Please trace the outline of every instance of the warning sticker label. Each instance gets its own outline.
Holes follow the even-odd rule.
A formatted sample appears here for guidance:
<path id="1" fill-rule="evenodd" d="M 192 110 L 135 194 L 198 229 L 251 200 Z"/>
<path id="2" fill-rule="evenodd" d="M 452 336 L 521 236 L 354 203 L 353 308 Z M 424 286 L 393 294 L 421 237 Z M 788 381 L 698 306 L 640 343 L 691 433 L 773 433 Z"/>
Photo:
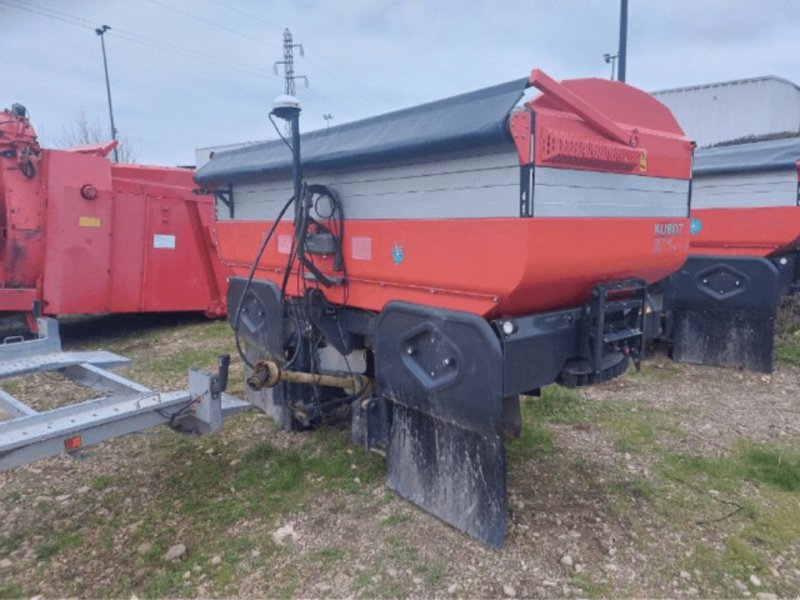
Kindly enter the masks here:
<path id="1" fill-rule="evenodd" d="M 288 255 L 291 251 L 293 239 L 292 235 L 284 234 L 278 234 L 277 247 L 279 253 Z"/>
<path id="2" fill-rule="evenodd" d="M 90 227 L 97 228 L 101 227 L 101 220 L 99 217 L 81 216 L 79 218 L 79 223 L 78 223 L 80 227 Z"/>
<path id="3" fill-rule="evenodd" d="M 372 245 L 370 237 L 353 237 L 351 243 L 353 259 L 360 260 L 372 260 Z"/>
<path id="4" fill-rule="evenodd" d="M 154 234 L 153 239 L 153 248 L 160 249 L 175 249 L 176 245 L 176 239 L 175 235 L 159 234 Z"/>

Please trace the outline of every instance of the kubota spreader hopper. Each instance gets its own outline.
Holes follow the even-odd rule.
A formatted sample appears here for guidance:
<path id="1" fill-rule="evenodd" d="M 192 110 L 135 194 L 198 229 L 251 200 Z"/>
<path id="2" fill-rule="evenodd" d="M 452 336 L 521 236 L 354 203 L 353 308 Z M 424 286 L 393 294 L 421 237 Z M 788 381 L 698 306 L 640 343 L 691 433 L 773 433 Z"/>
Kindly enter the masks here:
<path id="1" fill-rule="evenodd" d="M 386 451 L 389 487 L 440 518 L 492 546 L 503 544 L 506 513 L 505 436 L 521 432 L 519 396 L 556 381 L 573 386 L 600 382 L 621 374 L 641 354 L 646 285 L 668 276 L 685 262 L 689 246 L 689 184 L 692 147 L 667 108 L 650 96 L 625 84 L 595 79 L 556 82 L 537 70 L 529 78 L 301 136 L 303 186 L 293 186 L 292 156 L 281 140 L 218 153 L 195 175 L 198 182 L 229 191 L 217 211 L 216 229 L 220 254 L 236 270 L 229 289 L 229 319 L 241 341 L 248 372 L 248 399 L 276 418 L 285 428 L 310 426 L 341 406 L 351 409 L 353 441 Z M 543 93 L 520 105 L 527 87 L 537 86 Z"/>
<path id="2" fill-rule="evenodd" d="M 193 170 L 112 163 L 106 156 L 117 142 L 65 150 L 41 149 L 23 106 L 18 105 L 0 113 L 0 316 L 27 315 L 30 326 L 37 325 L 31 315 L 57 316 L 74 314 L 199 311 L 216 317 L 225 313 L 225 270 L 218 260 L 210 230 L 213 209 L 211 196 L 194 194 Z"/>
<path id="3" fill-rule="evenodd" d="M 662 286 L 665 292 L 668 337 L 673 345 L 673 358 L 684 362 L 739 367 L 768 373 L 772 371 L 774 327 L 779 296 L 797 289 L 800 277 L 800 136 L 791 138 L 744 143 L 696 150 L 693 174 L 690 257 L 685 265 Z"/>

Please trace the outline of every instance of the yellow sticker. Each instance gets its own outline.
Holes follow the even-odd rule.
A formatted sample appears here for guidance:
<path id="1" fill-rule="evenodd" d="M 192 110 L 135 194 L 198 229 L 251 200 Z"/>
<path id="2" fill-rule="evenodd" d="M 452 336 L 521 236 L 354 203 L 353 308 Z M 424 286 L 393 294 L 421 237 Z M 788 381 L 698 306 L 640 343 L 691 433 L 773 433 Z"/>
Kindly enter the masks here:
<path id="1" fill-rule="evenodd" d="M 97 217 L 81 216 L 79 218 L 79 227 L 90 227 L 97 228 L 101 227 L 101 219 Z"/>
<path id="2" fill-rule="evenodd" d="M 645 171 L 647 170 L 647 154 L 644 150 L 640 155 L 639 160 L 639 165 L 640 171 L 644 172 Z"/>

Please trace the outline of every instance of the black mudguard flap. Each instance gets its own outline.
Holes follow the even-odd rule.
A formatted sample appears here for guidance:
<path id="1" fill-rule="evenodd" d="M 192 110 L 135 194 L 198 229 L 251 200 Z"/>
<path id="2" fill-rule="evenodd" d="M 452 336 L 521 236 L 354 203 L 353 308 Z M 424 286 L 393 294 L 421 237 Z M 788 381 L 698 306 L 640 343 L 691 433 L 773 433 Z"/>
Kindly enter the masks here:
<path id="1" fill-rule="evenodd" d="M 506 503 L 506 466 L 504 442 L 501 435 L 487 435 L 451 424 L 414 409 L 396 405 L 394 413 L 387 456 L 387 485 L 399 494 L 454 527 L 495 548 L 503 546 L 505 533 Z"/>
<path id="2" fill-rule="evenodd" d="M 409 500 L 453 526 L 494 547 L 500 547 L 504 541 L 506 510 L 506 471 L 504 441 L 503 363 L 500 342 L 488 323 L 475 315 L 396 302 L 388 304 L 378 319 L 374 341 L 377 391 L 394 404 L 394 413 L 387 452 L 388 471 L 387 485 Z"/>
<path id="3" fill-rule="evenodd" d="M 756 257 L 736 257 L 692 256 L 682 269 L 668 279 L 668 302 L 673 312 L 672 351 L 674 360 L 687 363 L 735 367 L 766 373 L 772 372 L 774 325 L 779 295 L 779 271 L 770 260 Z"/>

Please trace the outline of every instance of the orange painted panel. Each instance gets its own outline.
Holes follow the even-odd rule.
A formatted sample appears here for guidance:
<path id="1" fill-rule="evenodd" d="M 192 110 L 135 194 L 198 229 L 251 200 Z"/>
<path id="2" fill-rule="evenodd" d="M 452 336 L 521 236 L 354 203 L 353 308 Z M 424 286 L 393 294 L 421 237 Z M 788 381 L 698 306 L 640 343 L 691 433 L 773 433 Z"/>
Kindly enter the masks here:
<path id="1" fill-rule="evenodd" d="M 344 246 L 349 285 L 346 292 L 348 305 L 378 311 L 390 300 L 401 300 L 476 313 L 486 317 L 527 314 L 586 303 L 593 286 L 600 282 L 629 277 L 640 277 L 653 284 L 679 268 L 686 259 L 689 242 L 689 219 L 530 219 L 494 219 L 348 221 Z M 239 276 L 246 276 L 254 254 L 270 222 L 218 222 L 216 226 L 221 258 Z M 292 224 L 287 222 L 278 228 L 259 265 L 256 277 L 281 283 L 288 255 L 278 252 L 279 236 L 291 236 Z M 316 285 L 293 274 L 286 292 L 296 296 L 304 287 Z M 323 290 L 330 302 L 342 303 L 346 297 L 342 285 Z M 332 276 L 332 258 L 317 258 L 316 263 L 324 273 Z M 353 258 L 354 247 L 363 256 L 368 239 L 371 259 Z"/>
<path id="2" fill-rule="evenodd" d="M 693 254 L 756 256 L 768 256 L 800 248 L 800 207 L 783 207 L 770 207 L 691 210 L 691 215 L 701 227 L 700 231 L 692 235 L 690 249 Z"/>

